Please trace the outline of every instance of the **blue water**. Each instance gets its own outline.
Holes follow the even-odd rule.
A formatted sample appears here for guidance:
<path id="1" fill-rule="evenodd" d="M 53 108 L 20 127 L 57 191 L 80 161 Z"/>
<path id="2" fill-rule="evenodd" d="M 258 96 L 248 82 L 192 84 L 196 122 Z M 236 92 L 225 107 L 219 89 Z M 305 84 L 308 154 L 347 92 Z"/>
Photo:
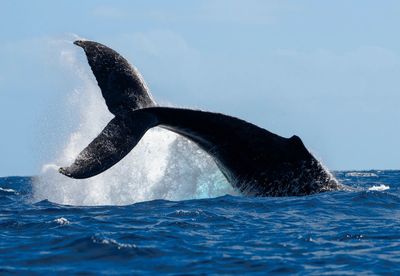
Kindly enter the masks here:
<path id="1" fill-rule="evenodd" d="M 216 198 L 181 201 L 156 200 L 124 206 L 111 206 L 89 207 L 59 205 L 48 201 L 32 202 L 32 179 L 28 177 L 0 177 L 0 273 L 60 273 L 151 274 L 158 273 L 181 274 L 240 274 L 249 273 L 318 274 L 329 273 L 333 274 L 360 273 L 369 274 L 400 273 L 400 171 L 369 171 L 365 172 L 337 172 L 336 176 L 341 182 L 354 188 L 354 191 L 331 192 L 304 197 L 272 198 L 256 198 L 236 196 L 224 196 Z"/>

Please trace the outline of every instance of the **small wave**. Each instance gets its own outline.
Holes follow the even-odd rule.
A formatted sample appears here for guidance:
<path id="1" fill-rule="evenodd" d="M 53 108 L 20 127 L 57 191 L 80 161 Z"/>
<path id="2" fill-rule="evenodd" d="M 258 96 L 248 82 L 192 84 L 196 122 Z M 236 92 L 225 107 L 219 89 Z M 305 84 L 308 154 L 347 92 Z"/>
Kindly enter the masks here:
<path id="1" fill-rule="evenodd" d="M 4 188 L 0 187 L 0 192 L 9 193 L 11 193 L 16 195 L 20 194 L 18 192 L 12 189 Z"/>
<path id="2" fill-rule="evenodd" d="M 351 234 L 347 233 L 347 234 L 341 236 L 338 240 L 340 241 L 357 240 L 361 240 L 365 238 L 366 237 L 362 234 Z"/>
<path id="3" fill-rule="evenodd" d="M 115 241 L 117 240 L 111 239 L 95 237 L 92 237 L 93 244 L 94 243 L 100 244 L 111 245 L 117 247 L 117 249 L 128 248 L 136 248 L 138 247 L 134 244 L 122 243 Z"/>
<path id="4" fill-rule="evenodd" d="M 66 218 L 62 217 L 59 218 L 57 218 L 52 221 L 60 225 L 65 225 L 70 224 L 70 220 L 69 222 Z"/>
<path id="5" fill-rule="evenodd" d="M 344 175 L 347 177 L 378 177 L 378 175 L 374 173 L 370 172 L 349 172 Z"/>
<path id="6" fill-rule="evenodd" d="M 383 184 L 379 185 L 376 185 L 369 188 L 368 187 L 368 191 L 382 191 L 389 190 L 390 188 L 390 186 L 387 186 Z"/>
<path id="7" fill-rule="evenodd" d="M 185 210 L 176 210 L 174 213 L 179 216 L 186 216 L 199 215 L 203 212 L 200 210 L 193 211 Z"/>

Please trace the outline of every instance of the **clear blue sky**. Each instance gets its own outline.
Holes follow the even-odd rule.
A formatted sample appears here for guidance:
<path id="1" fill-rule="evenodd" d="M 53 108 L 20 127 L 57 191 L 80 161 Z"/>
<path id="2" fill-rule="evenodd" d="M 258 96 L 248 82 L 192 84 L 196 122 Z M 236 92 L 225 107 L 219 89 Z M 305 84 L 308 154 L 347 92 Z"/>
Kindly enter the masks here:
<path id="1" fill-rule="evenodd" d="M 52 140 L 55 124 L 62 124 L 62 102 L 78 82 L 62 65 L 59 58 L 63 47 L 75 47 L 64 41 L 73 39 L 71 34 L 104 43 L 119 51 L 138 67 L 158 100 L 230 114 L 243 118 L 283 136 L 299 135 L 310 149 L 331 169 L 399 169 L 400 105 L 400 1 L 280 1 L 237 1 L 233 0 L 183 1 L 50 1 L 2 1 L 0 13 L 0 176 L 38 174 L 43 157 L 55 147 Z M 83 52 L 77 52 L 84 63 Z"/>

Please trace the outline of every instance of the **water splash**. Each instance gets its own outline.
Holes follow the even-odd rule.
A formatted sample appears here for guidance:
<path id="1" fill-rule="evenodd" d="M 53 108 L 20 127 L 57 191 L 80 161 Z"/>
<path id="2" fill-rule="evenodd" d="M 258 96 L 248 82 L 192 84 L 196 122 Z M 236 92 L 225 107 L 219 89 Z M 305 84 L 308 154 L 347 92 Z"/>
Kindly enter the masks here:
<path id="1" fill-rule="evenodd" d="M 379 185 L 375 185 L 369 188 L 368 187 L 368 191 L 385 191 L 390 189 L 390 186 L 384 185 L 385 184 L 381 184 Z"/>
<path id="2" fill-rule="evenodd" d="M 62 149 L 53 161 L 43 165 L 41 173 L 34 183 L 33 192 L 33 197 L 35 201 L 46 199 L 55 203 L 74 205 L 122 205 L 142 201 L 157 199 L 177 200 L 218 196 L 226 194 L 234 194 L 234 190 L 224 178 L 210 157 L 203 152 L 191 142 L 171 132 L 158 128 L 149 130 L 135 148 L 123 160 L 107 171 L 90 179 L 76 180 L 65 177 L 57 172 L 58 167 L 71 164 L 80 151 L 89 144 L 92 139 L 96 137 L 112 117 L 108 111 L 95 80 L 88 68 L 83 62 L 77 59 L 77 53 L 72 47 L 61 50 L 61 61 L 80 78 L 80 85 L 70 92 L 65 103 L 67 111 L 74 115 L 69 119 L 78 127 L 67 137 L 59 137 L 59 144 Z M 62 122 L 66 124 L 72 122 Z"/>

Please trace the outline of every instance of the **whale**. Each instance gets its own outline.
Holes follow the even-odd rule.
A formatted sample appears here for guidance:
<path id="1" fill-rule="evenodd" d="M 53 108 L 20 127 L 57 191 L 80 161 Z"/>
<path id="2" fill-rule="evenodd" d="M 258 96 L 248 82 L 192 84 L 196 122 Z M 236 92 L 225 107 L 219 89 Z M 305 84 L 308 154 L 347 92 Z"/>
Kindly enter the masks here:
<path id="1" fill-rule="evenodd" d="M 115 116 L 88 146 L 81 151 L 70 166 L 58 168 L 60 173 L 71 178 L 80 179 L 92 177 L 105 171 L 119 162 L 137 145 L 145 133 L 151 128 L 160 127 L 176 133 L 180 136 L 193 142 L 210 156 L 225 177 L 234 188 L 242 194 L 248 196 L 302 196 L 342 189 L 343 187 L 335 178 L 313 155 L 305 146 L 301 139 L 295 135 L 285 138 L 244 120 L 224 114 L 192 109 L 159 106 L 154 100 L 140 72 L 117 52 L 101 43 L 85 40 L 78 40 L 73 43 L 84 50 L 90 67 L 95 77 L 108 109 Z"/>

